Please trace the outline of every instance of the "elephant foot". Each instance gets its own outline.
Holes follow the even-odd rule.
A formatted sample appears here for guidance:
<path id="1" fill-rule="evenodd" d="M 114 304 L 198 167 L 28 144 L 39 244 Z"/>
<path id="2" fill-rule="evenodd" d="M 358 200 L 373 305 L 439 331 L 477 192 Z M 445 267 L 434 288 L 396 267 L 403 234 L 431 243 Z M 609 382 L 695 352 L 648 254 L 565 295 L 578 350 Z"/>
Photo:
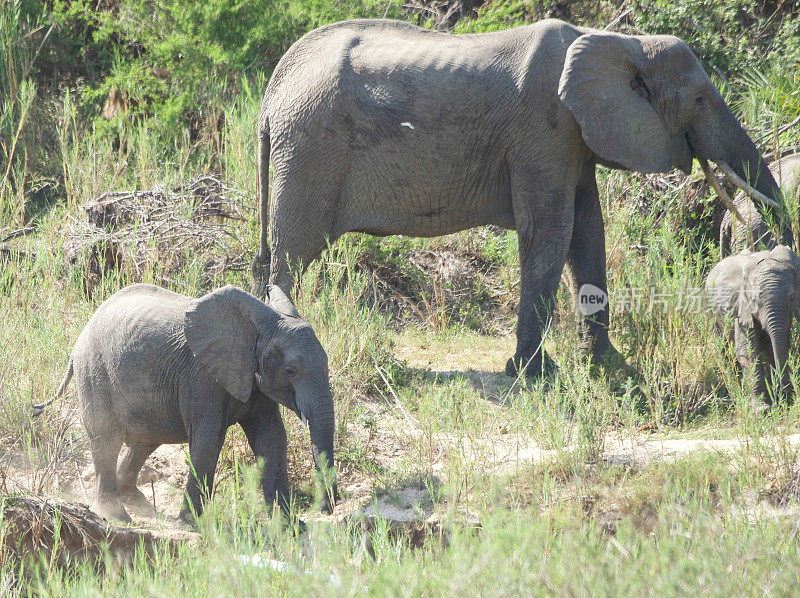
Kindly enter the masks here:
<path id="1" fill-rule="evenodd" d="M 625 384 L 630 378 L 637 382 L 639 378 L 639 372 L 632 366 L 628 364 L 625 358 L 614 346 L 609 343 L 603 350 L 596 350 L 591 353 L 591 372 L 594 374 L 601 374 L 608 378 L 612 383 Z"/>
<path id="2" fill-rule="evenodd" d="M 506 368 L 506 375 L 517 377 L 524 370 L 525 377 L 531 380 L 551 378 L 557 372 L 558 368 L 555 363 L 546 352 L 541 351 L 532 356 L 526 356 L 518 354 L 507 361 Z"/>
<path id="3" fill-rule="evenodd" d="M 123 503 L 131 509 L 136 515 L 143 516 L 151 516 L 154 512 L 154 504 L 136 487 L 120 490 L 120 497 Z"/>
<path id="4" fill-rule="evenodd" d="M 182 510 L 173 522 L 172 527 L 179 530 L 186 531 L 193 531 L 197 529 L 197 522 L 193 514 L 190 511 Z"/>
<path id="5" fill-rule="evenodd" d="M 119 499 L 110 499 L 107 498 L 98 500 L 97 507 L 97 511 L 99 514 L 107 519 L 113 519 L 123 523 L 131 523 L 132 519 L 126 511 Z"/>

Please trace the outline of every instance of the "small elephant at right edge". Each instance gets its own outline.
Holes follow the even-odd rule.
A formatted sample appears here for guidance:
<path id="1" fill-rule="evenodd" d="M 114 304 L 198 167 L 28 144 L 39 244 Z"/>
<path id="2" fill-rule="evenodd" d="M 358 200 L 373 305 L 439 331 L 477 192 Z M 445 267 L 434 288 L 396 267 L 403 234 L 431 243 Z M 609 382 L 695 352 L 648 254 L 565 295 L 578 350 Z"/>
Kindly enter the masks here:
<path id="1" fill-rule="evenodd" d="M 733 340 L 738 361 L 743 370 L 754 367 L 753 398 L 756 404 L 772 404 L 772 397 L 783 397 L 790 389 L 787 361 L 790 347 L 790 331 L 794 317 L 800 319 L 800 257 L 788 247 L 779 245 L 773 249 L 756 252 L 746 251 L 726 258 L 716 265 L 709 274 L 706 283 L 706 290 L 721 329 L 726 313 L 733 318 Z M 768 392 L 767 383 L 772 376 L 771 368 L 779 375 L 780 386 L 772 393 Z"/>

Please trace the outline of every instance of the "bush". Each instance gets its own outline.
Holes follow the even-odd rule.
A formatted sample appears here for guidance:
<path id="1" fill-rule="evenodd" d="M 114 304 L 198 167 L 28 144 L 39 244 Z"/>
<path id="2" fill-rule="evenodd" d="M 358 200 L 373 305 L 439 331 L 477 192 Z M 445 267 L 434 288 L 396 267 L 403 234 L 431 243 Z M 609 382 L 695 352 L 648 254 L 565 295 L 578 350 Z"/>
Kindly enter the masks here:
<path id="1" fill-rule="evenodd" d="M 766 68 L 779 57 L 796 61 L 800 53 L 800 10 L 796 2 L 763 2 L 759 0 L 684 0 L 677 2 L 666 0 L 634 0 L 633 5 L 636 26 L 649 34 L 670 34 L 682 38 L 706 64 L 726 76 L 743 71 L 747 68 Z"/>

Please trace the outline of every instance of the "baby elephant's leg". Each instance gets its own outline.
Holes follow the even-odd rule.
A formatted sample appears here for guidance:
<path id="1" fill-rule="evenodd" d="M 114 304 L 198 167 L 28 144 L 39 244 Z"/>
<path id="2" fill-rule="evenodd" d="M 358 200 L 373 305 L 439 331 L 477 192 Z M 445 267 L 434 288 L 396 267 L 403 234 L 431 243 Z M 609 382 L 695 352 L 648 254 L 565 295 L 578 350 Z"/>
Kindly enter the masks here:
<path id="1" fill-rule="evenodd" d="M 87 426 L 87 431 L 89 435 L 90 447 L 96 475 L 97 503 L 99 513 L 107 518 L 113 518 L 126 523 L 131 521 L 130 517 L 123 507 L 118 491 L 117 476 L 117 459 L 123 442 L 120 437 L 106 430 L 100 432 Z"/>
<path id="2" fill-rule="evenodd" d="M 267 505 L 272 506 L 276 498 L 279 505 L 286 515 L 290 515 L 288 488 L 287 459 L 287 436 L 278 406 L 266 398 L 240 422 L 250 445 L 257 459 L 263 459 L 262 488 Z"/>
<path id="3" fill-rule="evenodd" d="M 152 515 L 154 506 L 138 488 L 136 484 L 139 472 L 147 459 L 159 445 L 134 442 L 123 456 L 118 469 L 118 477 L 119 493 L 123 502 L 132 508 L 138 515 Z"/>
<path id="4" fill-rule="evenodd" d="M 211 417 L 199 425 L 194 433 L 190 435 L 189 442 L 190 469 L 186 487 L 186 493 L 183 506 L 179 515 L 179 520 L 187 524 L 193 524 L 194 520 L 193 513 L 198 516 L 202 513 L 205 501 L 211 497 L 216 466 L 225 436 L 226 428 L 222 414 L 217 417 Z"/>

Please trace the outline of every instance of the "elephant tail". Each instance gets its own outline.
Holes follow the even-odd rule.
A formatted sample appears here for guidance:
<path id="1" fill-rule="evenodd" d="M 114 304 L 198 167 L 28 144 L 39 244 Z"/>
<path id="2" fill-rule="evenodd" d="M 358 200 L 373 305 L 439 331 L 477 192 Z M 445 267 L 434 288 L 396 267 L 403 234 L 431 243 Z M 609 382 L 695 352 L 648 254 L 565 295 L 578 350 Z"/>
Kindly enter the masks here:
<path id="1" fill-rule="evenodd" d="M 32 405 L 31 417 L 34 418 L 38 417 L 43 412 L 45 408 L 49 406 L 62 395 L 73 375 L 73 365 L 72 358 L 70 358 L 67 370 L 63 378 L 60 386 L 53 397 L 49 400 L 43 403 Z"/>
<path id="2" fill-rule="evenodd" d="M 732 254 L 731 245 L 731 236 L 734 231 L 732 229 L 734 225 L 730 212 L 726 211 L 721 224 L 720 231 L 720 259 L 723 259 Z"/>
<path id="3" fill-rule="evenodd" d="M 258 128 L 258 174 L 260 233 L 260 248 L 252 264 L 253 284 L 253 291 L 256 296 L 263 296 L 269 279 L 269 270 L 271 257 L 270 253 L 268 232 L 269 216 L 269 172 L 270 150 L 270 137 L 269 120 L 266 111 L 262 105 Z"/>

